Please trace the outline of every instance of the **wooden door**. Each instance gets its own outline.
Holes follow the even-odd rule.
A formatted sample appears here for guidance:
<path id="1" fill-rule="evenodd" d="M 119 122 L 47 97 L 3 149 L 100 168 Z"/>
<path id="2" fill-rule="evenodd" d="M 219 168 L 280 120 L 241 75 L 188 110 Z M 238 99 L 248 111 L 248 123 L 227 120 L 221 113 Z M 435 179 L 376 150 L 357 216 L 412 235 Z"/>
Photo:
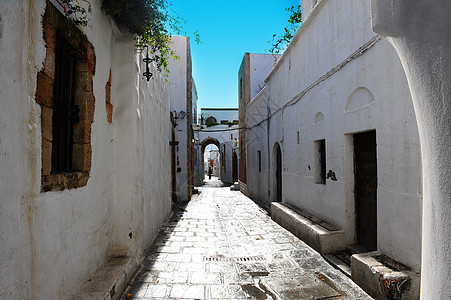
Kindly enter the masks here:
<path id="1" fill-rule="evenodd" d="M 355 189 L 357 237 L 358 243 L 369 250 L 377 250 L 377 163 L 376 140 L 376 130 L 368 132 L 354 135 L 355 172 Z"/>
<path id="2" fill-rule="evenodd" d="M 276 162 L 276 181 L 277 187 L 276 185 L 277 192 L 277 196 L 276 201 L 278 202 L 282 202 L 282 155 L 281 150 L 279 145 L 277 145 Z"/>

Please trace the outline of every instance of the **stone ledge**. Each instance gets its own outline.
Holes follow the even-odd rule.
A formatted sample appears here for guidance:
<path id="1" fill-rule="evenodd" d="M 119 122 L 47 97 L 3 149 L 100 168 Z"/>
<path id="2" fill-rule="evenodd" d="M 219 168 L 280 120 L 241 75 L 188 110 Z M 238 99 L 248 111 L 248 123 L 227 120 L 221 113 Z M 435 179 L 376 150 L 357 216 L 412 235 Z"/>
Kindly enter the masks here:
<path id="1" fill-rule="evenodd" d="M 320 253 L 325 254 L 332 253 L 336 251 L 344 249 L 345 247 L 344 231 L 338 230 L 329 230 L 322 226 L 305 217 L 288 207 L 283 203 L 277 203 L 273 202 L 271 205 L 271 216 L 273 220 Z"/>
<path id="2" fill-rule="evenodd" d="M 239 189 L 241 192 L 242 193 L 247 196 L 248 192 L 247 184 L 240 181 L 238 181 L 239 183 Z"/>
<path id="3" fill-rule="evenodd" d="M 379 299 L 391 299 L 410 300 L 419 299 L 420 283 L 420 275 L 412 271 L 408 270 L 399 271 L 391 268 L 376 258 L 383 254 L 377 252 L 371 252 L 359 254 L 355 254 L 351 256 L 351 279 L 355 282 L 371 296 L 378 300 Z"/>
<path id="4" fill-rule="evenodd" d="M 95 299 L 110 300 L 120 299 L 138 269 L 138 263 L 133 258 L 126 256 L 117 256 L 109 259 L 106 264 L 96 271 L 93 276 L 86 281 L 75 295 L 70 300 L 93 300 Z"/>

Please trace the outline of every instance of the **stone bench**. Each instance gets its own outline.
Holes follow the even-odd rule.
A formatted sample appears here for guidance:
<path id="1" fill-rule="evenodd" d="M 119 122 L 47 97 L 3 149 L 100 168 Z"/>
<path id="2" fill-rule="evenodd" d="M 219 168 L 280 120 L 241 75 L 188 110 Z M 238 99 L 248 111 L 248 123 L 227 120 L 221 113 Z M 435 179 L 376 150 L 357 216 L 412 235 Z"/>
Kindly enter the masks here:
<path id="1" fill-rule="evenodd" d="M 273 220 L 310 246 L 321 254 L 328 254 L 345 248 L 344 231 L 340 230 L 332 225 L 325 222 L 298 209 L 293 206 L 286 203 L 281 203 L 273 202 L 271 205 L 271 216 Z"/>

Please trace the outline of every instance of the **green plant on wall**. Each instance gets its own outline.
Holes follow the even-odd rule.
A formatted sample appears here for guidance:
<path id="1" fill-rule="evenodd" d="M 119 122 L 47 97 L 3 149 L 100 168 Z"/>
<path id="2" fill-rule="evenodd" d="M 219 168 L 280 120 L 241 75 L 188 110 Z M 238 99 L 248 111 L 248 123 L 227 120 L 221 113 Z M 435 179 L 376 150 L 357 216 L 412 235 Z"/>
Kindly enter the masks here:
<path id="1" fill-rule="evenodd" d="M 298 7 L 292 6 L 285 10 L 291 13 L 288 22 L 289 24 L 284 28 L 282 34 L 273 34 L 272 40 L 268 41 L 271 46 L 268 52 L 272 54 L 278 54 L 284 51 L 288 45 L 291 41 L 300 25 L 301 25 L 302 19 L 301 5 L 296 6 Z"/>
<path id="2" fill-rule="evenodd" d="M 163 76 L 167 77 L 169 72 L 168 65 L 170 58 L 177 59 L 176 53 L 171 49 L 171 35 L 169 31 L 178 34 L 185 34 L 181 29 L 183 21 L 176 13 L 170 10 L 168 0 L 102 0 L 102 10 L 109 15 L 119 24 L 126 26 L 131 33 L 136 35 L 135 41 L 136 46 L 139 51 L 148 45 L 150 58 L 155 63 L 158 70 Z M 70 21 L 76 25 L 87 26 L 86 10 L 72 0 L 62 0 L 68 8 L 67 15 Z M 200 44 L 199 33 L 194 31 L 195 42 Z"/>
<path id="3" fill-rule="evenodd" d="M 86 26 L 88 22 L 87 17 L 86 9 L 74 2 L 70 0 L 61 0 L 63 4 L 65 4 L 66 8 L 67 8 L 66 12 L 66 16 L 70 22 L 74 25 L 79 26 Z"/>
<path id="4" fill-rule="evenodd" d="M 171 41 L 167 26 L 172 26 L 171 28 L 176 26 L 173 21 L 168 12 L 168 5 L 167 0 L 136 0 L 132 1 L 126 0 L 102 0 L 102 10 L 108 15 L 112 16 L 118 23 L 126 26 L 130 32 L 137 35 L 136 40 L 136 46 L 140 51 L 146 44 L 149 48 L 151 58 L 155 63 L 159 72 L 165 70 L 165 76 L 169 72 L 168 67 L 169 58 L 173 57 L 176 58 L 175 52 L 170 49 Z"/>

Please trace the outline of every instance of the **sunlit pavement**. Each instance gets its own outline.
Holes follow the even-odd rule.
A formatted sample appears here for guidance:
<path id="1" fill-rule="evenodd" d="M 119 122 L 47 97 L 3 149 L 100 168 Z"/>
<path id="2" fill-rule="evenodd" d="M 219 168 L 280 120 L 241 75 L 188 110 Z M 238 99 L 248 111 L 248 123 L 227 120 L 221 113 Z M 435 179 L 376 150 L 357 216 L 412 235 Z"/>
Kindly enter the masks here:
<path id="1" fill-rule="evenodd" d="M 226 187 L 214 176 L 210 181 L 207 176 L 205 184 L 185 207 L 178 207 L 168 224 L 162 229 L 143 264 L 142 270 L 137 275 L 123 297 L 127 295 L 133 299 L 371 299 L 347 277 L 332 267 L 317 253 L 290 233 L 271 220 L 269 214 L 238 191 L 233 191 Z"/>

